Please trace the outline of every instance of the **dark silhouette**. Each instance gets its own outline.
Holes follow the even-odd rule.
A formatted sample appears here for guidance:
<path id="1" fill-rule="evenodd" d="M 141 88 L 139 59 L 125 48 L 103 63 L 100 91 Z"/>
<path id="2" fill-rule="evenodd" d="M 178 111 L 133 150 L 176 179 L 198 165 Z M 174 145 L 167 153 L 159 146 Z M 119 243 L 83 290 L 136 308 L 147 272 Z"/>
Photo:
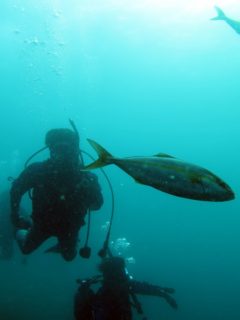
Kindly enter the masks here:
<path id="1" fill-rule="evenodd" d="M 56 252 L 60 252 L 65 260 L 70 261 L 76 256 L 79 229 L 85 224 L 84 220 L 85 216 L 89 210 L 99 210 L 103 203 L 103 199 L 100 187 L 98 183 L 97 176 L 91 173 L 81 171 L 81 165 L 79 143 L 79 137 L 77 133 L 68 129 L 53 129 L 48 132 L 46 136 L 45 142 L 50 151 L 50 158 L 46 161 L 30 164 L 13 183 L 11 191 L 11 216 L 13 225 L 16 227 L 16 238 L 21 250 L 25 254 L 29 254 L 37 248 L 46 240 L 52 236 L 57 237 L 58 241 L 56 248 Z M 23 194 L 32 189 L 32 226 L 28 229 L 22 229 L 19 225 L 19 214 L 18 216 L 19 205 Z"/>
<path id="2" fill-rule="evenodd" d="M 149 284 L 145 282 L 134 281 L 127 273 L 124 260 L 120 257 L 110 257 L 103 260 L 99 267 L 101 274 L 89 279 L 83 280 L 78 280 L 80 286 L 75 296 L 74 313 L 76 320 L 92 320 L 96 319 L 103 320 L 132 320 L 132 306 L 134 306 L 138 312 L 138 313 L 143 315 L 143 311 L 141 305 L 138 300 L 136 294 L 156 296 L 163 298 L 172 308 L 177 309 L 177 303 L 171 295 L 175 290 L 171 288 L 165 288 L 158 286 Z M 102 284 L 96 293 L 92 290 L 91 285 L 98 283 Z"/>

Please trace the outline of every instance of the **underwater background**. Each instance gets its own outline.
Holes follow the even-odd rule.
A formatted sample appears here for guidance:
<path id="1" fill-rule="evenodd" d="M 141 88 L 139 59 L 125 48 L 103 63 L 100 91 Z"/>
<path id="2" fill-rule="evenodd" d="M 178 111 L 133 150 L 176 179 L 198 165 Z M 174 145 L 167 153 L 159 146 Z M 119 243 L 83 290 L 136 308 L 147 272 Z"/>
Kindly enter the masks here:
<path id="1" fill-rule="evenodd" d="M 202 202 L 175 197 L 136 183 L 116 166 L 109 166 L 105 170 L 111 180 L 115 195 L 116 208 L 111 239 L 116 244 L 119 239 L 126 238 L 126 247 L 121 254 L 129 260 L 128 269 L 134 279 L 175 288 L 179 309 L 175 312 L 161 298 L 149 297 L 140 297 L 146 316 L 151 320 L 230 320 L 240 320 L 240 259 L 239 255 L 240 237 L 239 197 L 240 189 L 240 150 L 239 146 L 240 88 L 240 36 L 223 21 L 209 21 L 216 15 L 214 5 L 220 6 L 231 18 L 240 20 L 240 2 L 231 0 L 214 1 L 208 0 L 102 0 L 0 0 L 0 67 L 1 73 L 0 108 L 0 191 L 10 187 L 9 176 L 17 177 L 23 168 L 27 158 L 44 145 L 45 134 L 50 128 L 69 127 L 69 117 L 75 121 L 81 136 L 81 148 L 96 157 L 96 153 L 87 142 L 87 137 L 96 140 L 114 155 L 119 156 L 151 155 L 163 152 L 207 168 L 217 174 L 232 187 L 236 195 L 236 200 L 220 203 Z M 14 257 L 11 261 L 0 261 L 0 320 L 73 320 L 73 296 L 77 289 L 76 279 L 92 276 L 98 272 L 96 267 L 100 260 L 97 254 L 104 240 L 111 209 L 111 195 L 104 177 L 98 169 L 97 173 L 102 186 L 105 202 L 101 210 L 92 214 L 92 225 L 90 242 L 92 253 L 91 259 L 85 260 L 78 256 L 73 262 L 66 262 L 58 255 L 44 254 L 44 250 L 55 242 L 52 238 L 24 260 L 16 245 Z M 80 237 L 82 246 L 85 240 L 86 228 L 82 228 Z M 33 159 L 37 162 L 49 156 L 46 152 Z M 30 203 L 26 196 L 24 205 L 30 212 Z M 85 163 L 90 161 L 86 156 Z"/>

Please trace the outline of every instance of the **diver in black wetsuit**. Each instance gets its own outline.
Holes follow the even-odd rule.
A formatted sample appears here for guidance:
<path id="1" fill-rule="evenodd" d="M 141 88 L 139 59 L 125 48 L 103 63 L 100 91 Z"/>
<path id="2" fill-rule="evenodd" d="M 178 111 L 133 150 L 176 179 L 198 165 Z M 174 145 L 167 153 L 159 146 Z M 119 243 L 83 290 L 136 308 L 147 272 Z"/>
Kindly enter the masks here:
<path id="1" fill-rule="evenodd" d="M 137 299 L 136 295 L 148 295 L 162 297 L 174 310 L 178 307 L 176 302 L 170 294 L 174 294 L 175 290 L 171 288 L 165 288 L 143 282 L 135 281 L 127 274 L 124 260 L 120 257 L 111 257 L 103 259 L 99 267 L 99 269 L 102 274 L 89 279 L 78 281 L 80 285 L 75 297 L 74 310 L 75 320 L 132 320 L 132 313 L 131 309 L 133 305 L 137 309 L 138 313 L 143 314 L 141 306 Z M 100 283 L 102 284 L 96 293 L 91 289 L 91 285 L 95 284 Z"/>
<path id="2" fill-rule="evenodd" d="M 53 250 L 60 253 L 66 261 L 70 261 L 76 256 L 77 250 L 78 233 L 80 228 L 85 224 L 84 220 L 85 216 L 89 210 L 99 210 L 103 203 L 103 199 L 97 176 L 91 173 L 81 171 L 81 166 L 79 146 L 79 137 L 74 131 L 67 129 L 53 129 L 48 132 L 45 139 L 46 145 L 50 151 L 50 158 L 46 161 L 30 164 L 13 183 L 11 190 L 11 216 L 12 222 L 16 230 L 16 238 L 22 253 L 29 254 L 37 248 L 46 240 L 52 236 L 57 237 L 58 243 Z M 22 229 L 19 223 L 19 207 L 22 195 L 32 189 L 32 227 L 28 229 Z"/>

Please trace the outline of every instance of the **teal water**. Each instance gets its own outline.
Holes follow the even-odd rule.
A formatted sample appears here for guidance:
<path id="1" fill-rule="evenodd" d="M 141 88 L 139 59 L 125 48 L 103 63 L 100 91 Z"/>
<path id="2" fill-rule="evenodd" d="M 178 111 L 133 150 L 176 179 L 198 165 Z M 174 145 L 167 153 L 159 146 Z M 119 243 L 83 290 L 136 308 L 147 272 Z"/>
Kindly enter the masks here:
<path id="1" fill-rule="evenodd" d="M 209 21 L 215 14 L 214 1 L 178 0 L 161 1 L 149 0 L 113 1 L 61 0 L 38 1 L 22 0 L 2 0 L 0 8 L 0 68 L 1 72 L 0 111 L 1 144 L 0 161 L 0 190 L 10 187 L 7 177 L 19 175 L 28 156 L 43 146 L 46 130 L 57 127 L 69 127 L 68 118 L 74 119 L 81 135 L 81 148 L 97 156 L 85 139 L 90 137 L 98 142 L 116 156 L 151 155 L 160 152 L 168 153 L 207 168 L 223 178 L 236 192 L 236 200 L 223 203 L 207 203 L 178 198 L 135 183 L 131 178 L 114 166 L 105 168 L 115 190 L 116 209 L 112 235 L 112 240 L 125 236 L 131 244 L 125 255 L 134 257 L 137 263 L 128 265 L 129 272 L 137 279 L 175 288 L 179 309 L 176 313 L 165 302 L 155 298 L 141 298 L 146 316 L 151 320 L 161 319 L 166 320 L 238 320 L 240 316 L 239 302 L 240 288 L 239 228 L 240 224 L 239 211 L 240 147 L 239 104 L 240 36 L 222 21 Z M 17 247 L 13 260 L 9 262 L 0 261 L 0 320 L 72 320 L 73 296 L 77 288 L 75 279 L 96 274 L 96 265 L 99 261 L 97 254 L 105 235 L 102 226 L 109 220 L 111 201 L 109 189 L 101 173 L 97 171 L 103 190 L 105 203 L 102 209 L 94 214 L 91 236 L 92 258 L 87 261 L 78 257 L 69 264 L 57 255 L 46 255 L 42 252 L 51 244 L 51 240 L 28 257 L 24 264 Z M 240 6 L 238 1 L 219 0 L 218 4 L 234 19 L 240 19 Z M 40 160 L 47 157 L 47 153 L 36 158 Z M 27 198 L 25 206 L 30 207 Z M 85 229 L 81 238 L 83 243 Z"/>

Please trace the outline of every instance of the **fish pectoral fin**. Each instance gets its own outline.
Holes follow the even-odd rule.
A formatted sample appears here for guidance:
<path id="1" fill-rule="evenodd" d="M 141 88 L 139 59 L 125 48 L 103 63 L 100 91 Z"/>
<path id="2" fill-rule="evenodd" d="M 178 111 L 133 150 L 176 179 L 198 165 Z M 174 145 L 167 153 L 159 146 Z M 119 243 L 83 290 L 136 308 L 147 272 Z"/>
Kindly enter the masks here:
<path id="1" fill-rule="evenodd" d="M 175 157 L 168 154 L 163 153 L 159 153 L 154 155 L 156 157 L 169 158 L 175 158 Z"/>

